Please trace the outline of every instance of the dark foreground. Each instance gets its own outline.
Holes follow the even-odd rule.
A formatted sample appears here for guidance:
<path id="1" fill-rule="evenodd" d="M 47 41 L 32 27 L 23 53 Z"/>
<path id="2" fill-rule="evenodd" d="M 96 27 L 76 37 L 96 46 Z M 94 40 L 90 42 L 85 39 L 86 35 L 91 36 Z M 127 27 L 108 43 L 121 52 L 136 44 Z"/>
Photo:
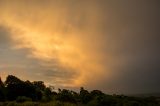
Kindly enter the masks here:
<path id="1" fill-rule="evenodd" d="M 70 90 L 64 89 L 59 89 L 58 92 L 54 92 L 54 87 L 50 86 L 51 87 L 46 87 L 44 83 L 41 81 L 36 81 L 32 82 L 28 81 L 23 81 L 16 77 L 11 75 L 9 75 L 6 79 L 5 83 L 0 80 L 0 106 L 160 106 L 160 98 L 158 97 L 151 96 L 147 97 L 138 97 L 119 95 L 108 95 L 104 93 L 99 90 L 94 90 L 89 92 L 82 87 L 80 88 L 80 92 L 75 92 Z"/>

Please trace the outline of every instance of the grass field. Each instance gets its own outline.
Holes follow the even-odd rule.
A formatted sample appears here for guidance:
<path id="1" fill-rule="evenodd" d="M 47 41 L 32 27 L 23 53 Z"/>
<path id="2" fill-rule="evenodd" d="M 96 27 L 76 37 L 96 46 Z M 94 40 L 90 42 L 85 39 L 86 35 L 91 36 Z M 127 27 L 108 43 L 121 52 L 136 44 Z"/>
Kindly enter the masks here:
<path id="1" fill-rule="evenodd" d="M 54 102 L 43 103 L 37 102 L 26 102 L 22 103 L 10 102 L 3 102 L 5 103 L 1 102 L 0 105 L 1 106 L 81 106 L 79 105 L 78 105 L 70 103 L 66 103 L 58 102 L 54 101 Z"/>

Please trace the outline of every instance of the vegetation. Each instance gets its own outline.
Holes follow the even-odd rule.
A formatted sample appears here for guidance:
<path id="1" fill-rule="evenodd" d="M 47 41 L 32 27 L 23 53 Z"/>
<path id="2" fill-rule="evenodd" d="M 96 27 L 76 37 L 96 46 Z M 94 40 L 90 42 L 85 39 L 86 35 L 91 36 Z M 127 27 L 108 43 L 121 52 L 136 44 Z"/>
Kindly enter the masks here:
<path id="1" fill-rule="evenodd" d="M 80 92 L 75 92 L 70 90 L 64 89 L 59 89 L 57 93 L 52 89 L 55 87 L 46 87 L 46 85 L 41 81 L 36 81 L 32 82 L 28 81 L 23 81 L 16 77 L 12 75 L 9 75 L 6 79 L 5 83 L 0 80 L 0 106 L 160 106 L 159 99 L 160 98 L 152 97 L 146 97 L 142 98 L 138 97 L 132 97 L 121 95 L 109 95 L 105 94 L 99 90 L 94 90 L 90 92 L 85 89 L 82 87 L 80 88 Z"/>

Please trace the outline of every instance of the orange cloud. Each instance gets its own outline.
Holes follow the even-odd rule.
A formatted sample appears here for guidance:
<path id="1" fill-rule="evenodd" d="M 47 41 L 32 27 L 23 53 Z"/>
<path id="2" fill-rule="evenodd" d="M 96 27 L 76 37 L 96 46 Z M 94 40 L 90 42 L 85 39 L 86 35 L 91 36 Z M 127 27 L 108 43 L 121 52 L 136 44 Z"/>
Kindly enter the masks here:
<path id="1" fill-rule="evenodd" d="M 65 84 L 65 86 L 80 86 L 86 84 L 91 81 L 92 81 L 94 77 L 98 78 L 102 77 L 104 72 L 106 69 L 102 66 L 100 62 L 102 58 L 99 53 L 96 52 L 98 47 L 100 47 L 98 39 L 95 35 L 97 32 L 93 31 L 97 28 L 99 21 L 96 19 L 100 18 L 99 15 L 98 9 L 95 4 L 89 7 L 85 5 L 84 6 L 85 9 L 79 9 L 78 3 L 77 11 L 79 12 L 75 12 L 70 6 L 73 4 L 67 4 L 59 3 L 63 5 L 59 7 L 53 2 L 51 4 L 53 5 L 46 5 L 35 3 L 26 5 L 23 1 L 21 2 L 4 2 L 5 6 L 3 5 L 0 12 L 2 19 L 0 22 L 1 24 L 10 28 L 11 30 L 11 37 L 15 43 L 14 48 L 19 49 L 24 48 L 28 48 L 30 51 L 29 57 L 37 59 L 41 61 L 41 64 L 49 65 L 56 64 L 50 61 L 56 60 L 57 61 L 56 65 L 59 66 L 72 69 L 73 73 L 77 73 L 74 79 L 71 84 Z M 93 9 L 96 12 L 92 12 Z"/>

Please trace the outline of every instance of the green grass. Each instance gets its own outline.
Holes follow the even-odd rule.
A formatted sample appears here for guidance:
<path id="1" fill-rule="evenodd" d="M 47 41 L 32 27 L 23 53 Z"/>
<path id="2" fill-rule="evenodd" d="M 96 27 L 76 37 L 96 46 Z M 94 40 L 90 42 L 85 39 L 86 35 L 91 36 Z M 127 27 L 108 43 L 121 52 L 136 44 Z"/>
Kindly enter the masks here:
<path id="1" fill-rule="evenodd" d="M 45 103 L 37 102 L 26 102 L 22 103 L 12 102 L 8 102 L 0 103 L 0 106 L 78 106 L 76 104 L 68 103 L 64 103 L 56 101 L 52 102 Z"/>

